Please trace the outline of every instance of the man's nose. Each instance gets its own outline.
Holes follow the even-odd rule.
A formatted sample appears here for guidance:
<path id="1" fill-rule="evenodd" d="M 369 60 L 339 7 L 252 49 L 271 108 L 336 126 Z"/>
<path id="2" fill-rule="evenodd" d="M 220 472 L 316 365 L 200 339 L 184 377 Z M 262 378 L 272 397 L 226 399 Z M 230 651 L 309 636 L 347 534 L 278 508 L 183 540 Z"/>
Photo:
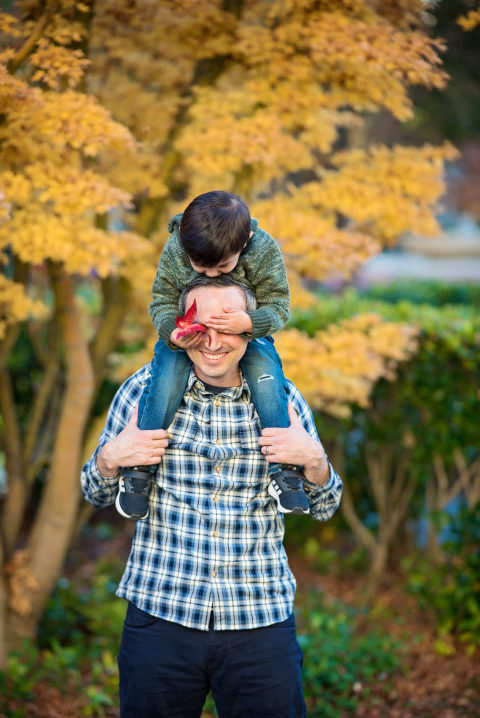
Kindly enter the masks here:
<path id="1" fill-rule="evenodd" d="M 220 271 L 214 268 L 207 268 L 205 271 L 206 276 L 212 278 L 218 277 L 221 273 Z"/>
<path id="2" fill-rule="evenodd" d="M 218 331 L 212 328 L 208 328 L 205 337 L 206 343 L 206 347 L 211 351 L 215 351 L 219 348 L 221 343 Z"/>

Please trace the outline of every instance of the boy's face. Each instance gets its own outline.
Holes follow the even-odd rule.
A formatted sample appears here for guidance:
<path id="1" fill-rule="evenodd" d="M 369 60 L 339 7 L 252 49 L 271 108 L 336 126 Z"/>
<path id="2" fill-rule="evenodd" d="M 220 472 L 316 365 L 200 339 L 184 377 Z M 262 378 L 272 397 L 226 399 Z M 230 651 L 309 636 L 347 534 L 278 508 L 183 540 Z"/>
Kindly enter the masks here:
<path id="1" fill-rule="evenodd" d="M 189 258 L 190 263 L 194 270 L 200 274 L 204 274 L 208 277 L 217 277 L 222 274 L 226 274 L 232 271 L 236 266 L 240 256 L 240 251 L 223 260 L 213 267 L 204 267 L 196 263 L 191 259 Z"/>
<path id="2" fill-rule="evenodd" d="M 238 252 L 224 259 L 216 265 L 212 267 L 205 267 L 196 263 L 189 257 L 190 264 L 195 271 L 200 274 L 204 274 L 208 277 L 217 277 L 222 274 L 226 274 L 232 271 L 238 263 L 241 252 Z M 250 231 L 249 237 L 251 238 L 254 231 Z M 247 242 L 242 249 L 246 246 Z"/>

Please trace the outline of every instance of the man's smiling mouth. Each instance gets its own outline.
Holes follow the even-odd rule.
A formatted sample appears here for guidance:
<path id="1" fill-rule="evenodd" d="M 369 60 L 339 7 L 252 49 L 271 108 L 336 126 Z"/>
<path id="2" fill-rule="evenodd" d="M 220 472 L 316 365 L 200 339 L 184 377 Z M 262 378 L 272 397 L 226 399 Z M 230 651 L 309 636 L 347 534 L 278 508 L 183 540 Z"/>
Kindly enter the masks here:
<path id="1" fill-rule="evenodd" d="M 219 360 L 223 359 L 226 355 L 227 354 L 226 352 L 218 353 L 211 353 L 203 351 L 201 351 L 202 356 L 203 356 L 208 360 Z"/>

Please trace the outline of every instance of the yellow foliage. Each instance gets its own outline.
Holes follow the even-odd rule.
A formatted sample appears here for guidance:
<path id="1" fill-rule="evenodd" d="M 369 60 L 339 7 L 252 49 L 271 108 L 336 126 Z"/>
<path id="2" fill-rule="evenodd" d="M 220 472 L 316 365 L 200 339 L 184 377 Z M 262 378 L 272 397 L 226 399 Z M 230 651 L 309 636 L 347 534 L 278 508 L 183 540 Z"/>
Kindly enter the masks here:
<path id="1" fill-rule="evenodd" d="M 282 358 L 286 376 L 294 382 L 302 392 L 311 407 L 340 417 L 349 415 L 351 403 L 364 407 L 368 406 L 369 396 L 373 384 L 382 377 L 390 380 L 395 377 L 395 367 L 398 362 L 406 360 L 415 351 L 417 331 L 413 327 L 384 321 L 378 315 L 368 314 L 355 317 L 316 333 L 312 338 L 295 329 L 285 330 L 276 337 L 276 346 Z"/>
<path id="2" fill-rule="evenodd" d="M 39 42 L 35 51 L 30 58 L 31 63 L 35 69 L 32 79 L 35 82 L 42 82 L 51 89 L 57 90 L 61 88 L 62 83 L 66 83 L 68 87 L 74 88 L 78 85 L 89 62 L 80 50 L 68 50 L 61 46 L 54 45 L 42 38 Z"/>
<path id="3" fill-rule="evenodd" d="M 421 29 L 422 0 L 319 0 L 250 0 L 232 12 L 219 0 L 164 0 L 160 3 L 97 0 L 91 22 L 82 23 L 78 13 L 89 12 L 89 2 L 60 0 L 31 52 L 14 77 L 8 71 L 24 42 L 35 33 L 44 5 L 26 0 L 20 5 L 29 19 L 20 23 L 8 13 L 0 13 L 0 32 L 11 39 L 0 52 L 0 101 L 5 120 L 0 126 L 2 165 L 0 171 L 0 248 L 29 266 L 59 261 L 69 273 L 102 277 L 112 274 L 127 277 L 135 289 L 130 308 L 135 313 L 135 339 L 145 336 L 149 322 L 146 307 L 159 252 L 166 238 L 165 219 L 198 193 L 217 188 L 242 193 L 261 225 L 278 239 L 288 266 L 293 306 L 306 307 L 315 301 L 301 281 L 351 276 L 363 262 L 408 231 L 435 233 L 435 205 L 443 191 L 442 162 L 454 158 L 453 148 L 373 148 L 333 152 L 342 130 L 353 134 L 363 124 L 365 114 L 387 109 L 401 121 L 411 115 L 410 86 L 440 87 L 446 82 L 439 60 L 443 45 Z M 344 411 L 348 398 L 363 403 L 373 382 L 408 352 L 409 332 L 369 319 L 366 327 L 359 320 L 310 339 L 285 332 L 282 339 L 287 357 L 292 336 L 306 348 L 299 364 L 297 351 L 291 353 L 290 371 L 299 373 L 299 384 L 305 389 L 304 376 L 311 374 L 306 393 L 317 407 L 325 399 L 337 411 Z M 10 317 L 25 317 L 25 310 L 12 303 Z M 88 59 L 77 49 L 80 43 L 88 47 Z M 132 231 L 114 232 L 118 225 Z"/>
<path id="4" fill-rule="evenodd" d="M 13 38 L 21 37 L 22 31 L 20 24 L 19 19 L 8 13 L 0 12 L 0 33 L 7 35 Z"/>
<path id="5" fill-rule="evenodd" d="M 132 209 L 131 194 L 110 181 L 101 170 L 97 158 L 106 151 L 124 156 L 136 155 L 136 142 L 129 130 L 114 119 L 95 97 L 70 89 L 79 81 L 88 62 L 80 51 L 62 46 L 83 38 L 84 27 L 59 15 L 54 18 L 30 57 L 31 81 L 42 82 L 45 89 L 30 85 L 23 78 L 10 75 L 5 63 L 13 57 L 7 51 L 0 66 L 0 97 L 4 119 L 0 127 L 0 141 L 2 145 L 2 168 L 0 172 L 0 220 L 0 247 L 28 266 L 43 265 L 46 260 L 62 263 L 68 272 L 103 277 L 113 274 L 129 277 L 136 283 L 148 281 L 150 286 L 153 261 L 150 244 L 135 232 L 120 232 L 98 226 L 95 216 Z M 2 287 L 3 324 L 24 320 L 28 314 L 39 309 L 18 284 L 7 284 Z M 1 17 L 2 25 L 12 36 L 18 25 Z M 66 14 L 75 12 L 75 3 L 65 0 L 61 4 Z M 33 29 L 33 23 L 24 23 L 23 33 Z"/>
<path id="6" fill-rule="evenodd" d="M 398 240 L 402 233 L 410 230 L 430 236 L 438 233 L 438 225 L 431 209 L 445 190 L 441 169 L 444 161 L 456 158 L 458 153 L 451 145 L 446 144 L 442 147 L 406 147 L 396 146 L 391 149 L 383 146 L 373 146 L 366 150 L 358 149 L 338 153 L 330 159 L 336 170 L 324 171 L 323 182 L 311 183 L 308 189 L 313 204 L 322 208 L 343 213 L 350 218 L 360 228 L 364 229 L 388 243 Z"/>
<path id="7" fill-rule="evenodd" d="M 347 278 L 366 260 L 378 253 L 381 247 L 378 240 L 364 232 L 359 232 L 353 228 L 337 229 L 335 215 L 331 208 L 322 207 L 314 198 L 317 184 L 308 183 L 299 188 L 289 186 L 289 195 L 256 202 L 252 204 L 252 212 L 273 235 L 279 239 L 289 269 L 305 277 L 316 279 L 324 279 L 335 274 Z"/>
<path id="8" fill-rule="evenodd" d="M 0 340 L 4 337 L 7 326 L 16 322 L 25 320 L 29 317 L 33 317 L 37 319 L 42 319 L 46 317 L 48 313 L 47 307 L 39 300 L 35 300 L 28 297 L 24 285 L 13 281 L 0 274 Z"/>
<path id="9" fill-rule="evenodd" d="M 149 152 L 164 158 L 164 178 L 152 176 L 152 182 L 162 190 L 143 188 L 144 196 L 162 196 L 169 184 L 185 186 L 189 197 L 214 187 L 238 190 L 253 202 L 259 196 L 283 197 L 283 179 L 288 172 L 308 171 L 321 177 L 318 153 L 329 153 L 340 128 L 359 121 L 350 110 L 371 111 L 386 107 L 402 119 L 410 114 L 409 85 L 443 86 L 446 78 L 440 67 L 441 44 L 417 28 L 423 8 L 420 0 L 380 4 L 362 0 L 330 3 L 253 1 L 245 4 L 239 17 L 222 10 L 219 2 L 167 1 L 155 7 L 100 0 L 94 22 L 91 41 L 93 64 L 89 83 L 104 103 L 141 138 Z M 132 167 L 131 189 L 140 187 L 138 172 Z M 373 244 L 363 253 L 370 257 Z M 131 173 L 125 165 L 125 178 Z M 425 213 L 425 204 L 417 213 Z M 208 58 L 212 64 L 201 65 Z"/>
<path id="10" fill-rule="evenodd" d="M 111 232 L 96 228 L 90 221 L 74 215 L 67 214 L 60 216 L 39 211 L 33 206 L 15 212 L 11 220 L 0 227 L 0 247 L 10 247 L 21 261 L 33 265 L 40 265 L 47 259 L 63 264 L 67 272 L 83 275 L 93 274 L 101 277 L 129 272 L 129 264 L 136 253 L 143 254 L 149 253 L 150 245 L 146 240 L 131 232 Z"/>
<path id="11" fill-rule="evenodd" d="M 474 29 L 480 25 L 480 7 L 476 8 L 478 9 L 470 10 L 467 14 L 460 16 L 457 20 L 458 24 L 466 31 L 470 31 Z"/>
<path id="12" fill-rule="evenodd" d="M 65 164 L 57 166 L 52 163 L 38 163 L 25 166 L 23 174 L 14 173 L 8 170 L 0 174 L 0 186 L 4 192 L 7 200 L 18 208 L 22 207 L 29 208 L 36 204 L 35 211 L 48 212 L 50 208 L 58 214 L 82 214 L 88 211 L 102 214 L 116 207 L 131 208 L 130 195 L 117 187 L 112 186 L 108 180 L 92 170 L 83 169 Z"/>

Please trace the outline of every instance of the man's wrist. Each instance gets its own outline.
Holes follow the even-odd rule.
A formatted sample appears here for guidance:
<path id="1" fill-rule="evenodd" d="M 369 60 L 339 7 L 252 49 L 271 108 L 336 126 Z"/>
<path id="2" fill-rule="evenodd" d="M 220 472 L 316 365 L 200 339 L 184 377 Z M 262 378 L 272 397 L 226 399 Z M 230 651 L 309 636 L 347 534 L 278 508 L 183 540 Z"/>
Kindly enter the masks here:
<path id="1" fill-rule="evenodd" d="M 304 472 L 306 479 L 319 486 L 323 485 L 328 479 L 330 474 L 328 457 L 322 445 L 316 442 L 312 452 L 305 461 L 303 467 Z"/>
<path id="2" fill-rule="evenodd" d="M 114 478 L 118 476 L 120 467 L 108 454 L 108 445 L 104 445 L 97 455 L 96 460 L 97 468 L 101 475 L 106 478 Z"/>

